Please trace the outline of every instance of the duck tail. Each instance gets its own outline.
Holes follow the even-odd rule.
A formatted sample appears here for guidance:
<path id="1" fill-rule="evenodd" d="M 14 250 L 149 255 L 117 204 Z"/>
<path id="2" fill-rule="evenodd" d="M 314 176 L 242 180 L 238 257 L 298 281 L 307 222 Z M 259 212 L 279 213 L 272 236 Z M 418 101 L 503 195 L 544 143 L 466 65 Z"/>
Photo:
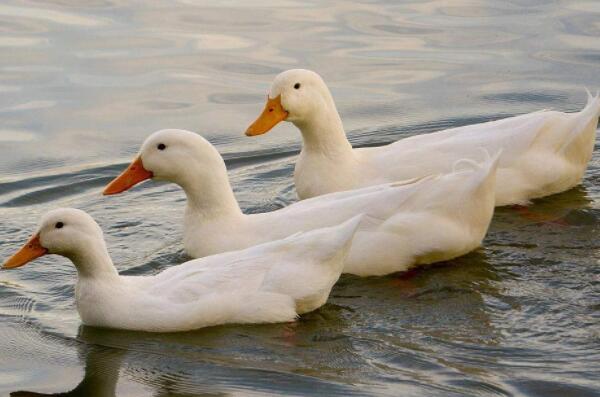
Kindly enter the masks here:
<path id="1" fill-rule="evenodd" d="M 485 152 L 485 153 L 487 157 L 486 158 L 485 164 L 488 164 L 488 169 L 493 169 L 494 171 L 497 169 L 499 162 L 501 156 L 504 150 L 504 148 L 499 148 L 493 156 L 490 156 L 489 152 L 484 148 L 481 149 Z"/>
<path id="2" fill-rule="evenodd" d="M 361 228 L 362 224 L 367 222 L 364 214 L 359 214 L 346 221 L 339 225 L 329 228 L 331 233 L 335 236 L 333 242 L 334 250 L 336 246 L 338 250 L 344 250 L 344 258 L 348 252 L 355 235 L 358 229 Z"/>
<path id="3" fill-rule="evenodd" d="M 304 256 L 309 257 L 315 260 L 324 262 L 336 256 L 341 253 L 344 259 L 348 253 L 351 243 L 357 230 L 362 227 L 364 215 L 360 214 L 338 225 L 316 229 L 295 234 L 281 241 L 286 251 L 301 252 Z"/>
<path id="4" fill-rule="evenodd" d="M 591 119 L 600 117 L 600 89 L 594 96 L 586 87 L 585 89 L 587 96 L 587 101 L 586 105 L 580 113 L 587 115 Z"/>
<path id="5" fill-rule="evenodd" d="M 504 150 L 503 148 L 498 149 L 492 157 L 486 148 L 481 148 L 485 155 L 485 160 L 479 164 L 480 170 L 481 168 L 485 176 L 489 176 L 496 173 L 498 166 L 500 158 Z"/>
<path id="6" fill-rule="evenodd" d="M 460 171 L 460 166 L 463 165 L 469 166 L 471 170 L 475 170 L 479 169 L 479 164 L 475 161 L 471 159 L 466 158 L 462 158 L 455 161 L 452 166 L 452 172 L 455 173 Z"/>
<path id="7" fill-rule="evenodd" d="M 596 91 L 596 95 L 592 95 L 589 89 L 585 87 L 585 90 L 587 94 L 587 101 L 586 108 L 590 106 L 591 105 L 595 107 L 597 116 L 600 115 L 600 90 Z"/>
<path id="8" fill-rule="evenodd" d="M 350 252 L 352 242 L 357 231 L 363 222 L 364 214 L 359 214 L 337 226 L 322 229 L 318 232 L 323 235 L 318 238 L 317 248 L 320 253 L 320 261 L 328 266 L 333 268 L 341 274 L 347 257 Z"/>
<path id="9" fill-rule="evenodd" d="M 484 160 L 481 162 L 476 161 L 472 159 L 466 158 L 456 160 L 453 165 L 453 172 L 457 172 L 460 171 L 459 167 L 463 164 L 472 168 L 470 169 L 477 170 L 484 169 L 489 170 L 492 168 L 497 168 L 498 161 L 503 151 L 503 148 L 498 149 L 494 156 L 491 156 L 489 152 L 486 148 L 480 147 L 481 150 L 484 156 Z"/>
<path id="10" fill-rule="evenodd" d="M 468 164 L 473 167 L 472 172 L 473 173 L 468 184 L 473 190 L 483 186 L 488 186 L 490 183 L 495 185 L 495 177 L 499 162 L 503 149 L 498 149 L 493 156 L 489 154 L 488 150 L 481 148 L 484 155 L 483 161 L 478 162 L 471 159 L 466 159 L 458 160 L 463 163 Z"/>
<path id="11" fill-rule="evenodd" d="M 596 95 L 592 95 L 590 91 L 586 87 L 587 98 L 587 102 L 585 107 L 580 112 L 572 114 L 574 123 L 570 133 L 558 150 L 558 152 L 563 153 L 568 150 L 571 146 L 580 136 L 586 132 L 591 132 L 595 133 L 598 124 L 598 118 L 600 115 L 600 92 L 596 91 Z"/>

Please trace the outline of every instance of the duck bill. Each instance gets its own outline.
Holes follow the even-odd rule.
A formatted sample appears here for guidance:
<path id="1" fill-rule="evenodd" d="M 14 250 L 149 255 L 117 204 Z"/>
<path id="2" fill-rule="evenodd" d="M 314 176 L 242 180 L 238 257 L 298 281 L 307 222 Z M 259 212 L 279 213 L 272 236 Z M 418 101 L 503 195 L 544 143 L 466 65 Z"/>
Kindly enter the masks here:
<path id="1" fill-rule="evenodd" d="M 104 195 L 111 195 L 120 193 L 129 189 L 139 183 L 153 177 L 153 173 L 145 169 L 142 162 L 141 156 L 138 156 L 128 167 L 128 168 L 106 186 L 103 192 Z"/>
<path id="2" fill-rule="evenodd" d="M 48 253 L 48 250 L 41 245 L 40 241 L 39 234 L 36 234 L 30 238 L 24 246 L 6 261 L 4 263 L 2 267 L 4 269 L 11 269 L 19 267 L 24 265 L 31 261 Z"/>
<path id="3" fill-rule="evenodd" d="M 260 116 L 249 126 L 245 133 L 248 136 L 252 136 L 261 135 L 267 132 L 280 122 L 284 120 L 288 117 L 288 112 L 283 107 L 281 103 L 281 94 L 275 98 L 272 99 L 268 98 L 264 109 Z"/>

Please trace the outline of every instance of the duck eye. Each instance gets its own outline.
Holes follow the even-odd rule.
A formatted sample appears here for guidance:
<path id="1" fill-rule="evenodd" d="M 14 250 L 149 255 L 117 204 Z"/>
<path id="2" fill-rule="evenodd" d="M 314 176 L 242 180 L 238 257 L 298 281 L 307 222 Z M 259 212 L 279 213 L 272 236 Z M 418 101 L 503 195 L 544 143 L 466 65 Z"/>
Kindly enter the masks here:
<path id="1" fill-rule="evenodd" d="M 63 227 L 64 225 L 64 223 L 62 222 L 58 222 L 55 224 L 55 228 L 59 229 Z"/>
<path id="2" fill-rule="evenodd" d="M 296 83 L 294 86 L 295 89 L 299 89 L 301 85 L 300 83 Z"/>
<path id="3" fill-rule="evenodd" d="M 165 150 L 166 149 L 166 145 L 162 143 L 160 143 L 157 145 L 157 149 L 163 151 L 161 150 Z"/>

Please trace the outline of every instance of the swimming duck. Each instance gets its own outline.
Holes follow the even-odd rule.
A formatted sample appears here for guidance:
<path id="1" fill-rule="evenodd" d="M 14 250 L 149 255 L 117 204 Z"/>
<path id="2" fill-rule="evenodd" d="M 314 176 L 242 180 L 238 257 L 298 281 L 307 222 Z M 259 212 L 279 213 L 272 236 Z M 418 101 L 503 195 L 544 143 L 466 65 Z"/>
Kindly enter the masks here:
<path id="1" fill-rule="evenodd" d="M 187 197 L 184 224 L 184 248 L 191 257 L 198 257 L 243 248 L 288 236 L 296 232 L 338 224 L 360 213 L 366 214 L 368 219 L 360 226 L 345 264 L 344 272 L 361 276 L 380 275 L 406 270 L 413 266 L 451 259 L 469 252 L 479 246 L 489 226 L 494 208 L 494 185 L 497 155 L 478 164 L 470 161 L 455 164 L 456 169 L 450 173 L 326 195 L 295 203 L 276 211 L 254 214 L 243 214 L 230 185 L 225 164 L 219 152 L 204 137 L 188 131 L 171 129 L 155 132 L 143 144 L 139 154 L 129 167 L 104 189 L 106 195 L 123 192 L 141 181 L 151 178 L 173 182 L 183 188 Z"/>
<path id="2" fill-rule="evenodd" d="M 325 303 L 332 287 L 341 274 L 345 257 L 360 220 L 360 215 L 334 227 L 318 229 L 240 251 L 231 252 L 186 262 L 150 276 L 122 276 L 117 272 L 107 250 L 101 228 L 87 213 L 76 209 L 64 208 L 51 211 L 44 216 L 38 230 L 22 248 L 4 263 L 3 269 L 17 268 L 45 254 L 57 254 L 69 258 L 77 268 L 78 279 L 75 289 L 76 306 L 83 323 L 91 326 L 153 332 L 185 331 L 208 326 L 231 323 L 264 323 L 293 321 L 299 315 L 316 309 Z"/>
<path id="3" fill-rule="evenodd" d="M 294 179 L 298 196 L 303 199 L 329 193 L 450 171 L 454 162 L 462 158 L 475 159 L 482 147 L 492 154 L 503 148 L 497 173 L 496 192 L 496 205 L 525 204 L 530 200 L 567 190 L 580 183 L 593 151 L 600 107 L 600 96 L 593 97 L 588 93 L 588 103 L 582 111 L 575 113 L 565 113 L 554 111 L 543 111 L 406 138 L 385 146 L 353 149 L 346 137 L 342 123 L 331 94 L 321 77 L 316 73 L 308 70 L 294 69 L 279 74 L 273 81 L 264 111 L 246 131 L 246 135 L 253 136 L 265 133 L 284 120 L 293 123 L 302 133 L 303 146 L 295 168 Z"/>

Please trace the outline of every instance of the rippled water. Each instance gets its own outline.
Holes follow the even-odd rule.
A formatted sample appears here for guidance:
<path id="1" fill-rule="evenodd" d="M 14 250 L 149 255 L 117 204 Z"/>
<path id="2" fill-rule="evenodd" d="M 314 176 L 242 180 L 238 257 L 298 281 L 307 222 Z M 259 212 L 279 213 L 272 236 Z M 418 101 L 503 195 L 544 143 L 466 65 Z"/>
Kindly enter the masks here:
<path id="1" fill-rule="evenodd" d="M 600 89 L 600 1 L 475 0 L 379 2 L 232 1 L 126 2 L 120 0 L 20 2 L 10 0 L 0 3 L 0 258 L 10 255 L 29 236 L 42 213 L 57 206 L 75 206 L 90 212 L 103 227 L 115 264 L 126 274 L 148 274 L 184 260 L 180 241 L 184 194 L 173 185 L 148 183 L 118 197 L 101 197 L 100 189 L 128 163 L 145 137 L 155 130 L 168 127 L 191 129 L 210 139 L 227 158 L 237 196 L 246 212 L 270 211 L 296 200 L 291 175 L 301 137 L 289 124 L 255 140 L 242 133 L 260 110 L 272 78 L 280 71 L 297 66 L 317 70 L 329 83 L 352 141 L 357 145 L 378 145 L 406 136 L 548 108 L 573 111 L 585 104 L 584 87 Z M 49 256 L 18 270 L 0 273 L 0 395 L 36 396 L 23 390 L 74 396 L 161 396 L 279 394 L 450 396 L 461 395 L 600 396 L 600 242 L 600 149 L 598 145 L 582 186 L 539 201 L 527 208 L 498 209 L 483 249 L 448 263 L 384 278 L 342 277 L 327 305 L 292 324 L 217 327 L 189 333 L 161 335 L 103 330 L 80 326 L 73 302 L 74 268 L 64 259 Z"/>

